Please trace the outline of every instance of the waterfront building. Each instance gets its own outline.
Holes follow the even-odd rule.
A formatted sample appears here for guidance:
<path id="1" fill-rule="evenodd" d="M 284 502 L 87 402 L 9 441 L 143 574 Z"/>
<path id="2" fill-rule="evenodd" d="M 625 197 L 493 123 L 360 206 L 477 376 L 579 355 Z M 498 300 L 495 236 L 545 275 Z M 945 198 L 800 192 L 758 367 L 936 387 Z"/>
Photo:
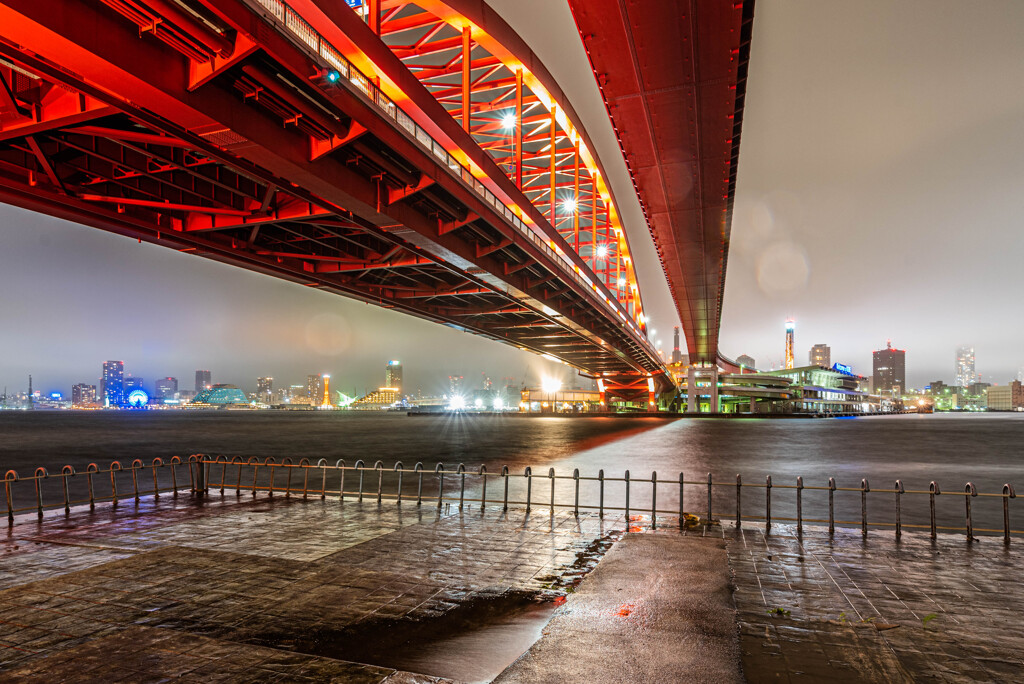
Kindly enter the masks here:
<path id="1" fill-rule="evenodd" d="M 96 386 L 84 383 L 80 383 L 73 386 L 71 393 L 73 406 L 88 406 L 96 403 Z"/>
<path id="2" fill-rule="evenodd" d="M 809 353 L 809 363 L 813 366 L 821 366 L 826 368 L 830 368 L 832 364 L 831 359 L 831 352 L 830 347 L 826 344 L 815 344 L 811 349 Z"/>
<path id="3" fill-rule="evenodd" d="M 142 378 L 138 377 L 134 377 L 129 374 L 124 380 L 124 391 L 126 398 L 133 390 L 144 390 L 144 382 Z"/>
<path id="4" fill-rule="evenodd" d="M 957 347 L 956 353 L 955 376 L 955 384 L 961 387 L 966 388 L 976 381 L 975 368 L 975 355 L 973 347 L 965 346 Z"/>
<path id="5" fill-rule="evenodd" d="M 257 390 L 256 395 L 259 402 L 268 404 L 272 403 L 273 395 L 273 378 L 266 376 L 257 378 Z"/>
<path id="6" fill-rule="evenodd" d="M 172 377 L 166 377 L 156 380 L 154 387 L 154 395 L 157 400 L 162 403 L 166 400 L 176 398 L 178 391 L 178 382 L 176 378 Z"/>
<path id="7" fill-rule="evenodd" d="M 789 390 L 795 393 L 795 397 L 783 407 L 791 412 L 830 413 L 862 413 L 874 411 L 876 407 L 871 406 L 868 394 L 859 387 L 863 378 L 853 373 L 848 366 L 834 364 L 830 369 L 816 365 L 765 372 L 760 372 L 761 376 L 788 378 L 791 382 Z"/>
<path id="8" fill-rule="evenodd" d="M 875 392 L 883 392 L 898 393 L 906 387 L 905 376 L 905 350 L 892 348 L 891 340 L 887 340 L 886 349 L 873 351 L 873 380 L 872 387 Z"/>
<path id="9" fill-rule="evenodd" d="M 307 375 L 306 394 L 309 404 L 316 406 L 320 405 L 323 397 L 323 376 L 319 374 Z"/>
<path id="10" fill-rule="evenodd" d="M 387 363 L 385 374 L 385 387 L 394 388 L 401 394 L 403 386 L 403 375 L 402 366 L 399 360 L 392 360 Z"/>
<path id="11" fill-rule="evenodd" d="M 213 407 L 242 406 L 248 406 L 248 401 L 242 391 L 236 386 L 228 384 L 217 384 L 208 389 L 198 392 L 194 398 L 189 402 L 189 406 L 198 408 Z"/>
<path id="12" fill-rule="evenodd" d="M 1014 380 L 1008 384 L 987 387 L 986 408 L 989 411 L 1024 411 L 1024 384 L 1019 380 Z"/>
<path id="13" fill-rule="evenodd" d="M 448 395 L 450 398 L 459 396 L 463 396 L 464 390 L 464 377 L 460 375 L 461 376 L 449 376 L 448 380 L 449 382 L 449 393 Z"/>
<path id="14" fill-rule="evenodd" d="M 102 387 L 102 400 L 104 405 L 113 407 L 122 405 L 125 399 L 124 386 L 124 365 L 122 361 L 107 361 L 103 365 L 101 385 Z"/>
<path id="15" fill-rule="evenodd" d="M 356 400 L 350 404 L 350 408 L 357 410 L 381 410 L 389 408 L 396 404 L 400 399 L 399 393 L 396 388 L 382 387 Z"/>
<path id="16" fill-rule="evenodd" d="M 785 328 L 786 332 L 785 355 L 785 368 L 790 369 L 794 368 L 794 341 L 795 323 L 792 319 L 786 320 Z"/>
<path id="17" fill-rule="evenodd" d="M 195 391 L 197 395 L 204 390 L 212 387 L 212 373 L 208 370 L 196 370 L 195 375 Z"/>
<path id="18" fill-rule="evenodd" d="M 532 413 L 580 413 L 600 411 L 604 410 L 601 399 L 601 392 L 592 390 L 532 389 L 527 388 L 520 390 L 519 412 Z"/>
<path id="19" fill-rule="evenodd" d="M 746 354 L 742 354 L 735 359 L 737 364 L 746 369 L 755 370 L 756 368 L 756 363 L 755 359 Z"/>

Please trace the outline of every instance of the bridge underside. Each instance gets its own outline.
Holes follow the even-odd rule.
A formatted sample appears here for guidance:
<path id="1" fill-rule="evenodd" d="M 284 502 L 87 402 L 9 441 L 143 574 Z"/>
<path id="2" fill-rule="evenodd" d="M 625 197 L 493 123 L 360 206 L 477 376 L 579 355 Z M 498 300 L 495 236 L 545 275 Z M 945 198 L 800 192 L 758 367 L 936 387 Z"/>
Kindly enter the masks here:
<path id="1" fill-rule="evenodd" d="M 719 331 L 753 15 L 753 0 L 666 0 L 626 3 L 615 0 L 569 0 L 640 199 L 680 316 L 691 361 L 706 364 L 719 363 Z"/>
<path id="2" fill-rule="evenodd" d="M 472 332 L 561 360 L 590 375 L 657 377 L 659 388 L 667 384 L 656 356 L 609 305 L 596 307 L 592 289 L 563 265 L 548 244 L 510 219 L 511 212 L 482 193 L 466 170 L 395 126 L 394 105 L 367 97 L 367 91 L 328 83 L 323 68 L 238 2 L 203 3 L 229 32 L 219 33 L 188 26 L 190 18 L 173 16 L 148 28 L 132 11 L 133 2 L 61 3 L 57 13 L 47 3 L 7 0 L 0 4 L 0 201 L 305 284 Z"/>

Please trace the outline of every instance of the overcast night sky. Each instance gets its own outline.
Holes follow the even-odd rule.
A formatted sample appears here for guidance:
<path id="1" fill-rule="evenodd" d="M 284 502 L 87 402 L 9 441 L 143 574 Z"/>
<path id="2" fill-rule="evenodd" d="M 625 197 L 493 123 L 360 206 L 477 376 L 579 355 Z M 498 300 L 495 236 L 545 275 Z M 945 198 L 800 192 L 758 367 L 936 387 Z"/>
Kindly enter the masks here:
<path id="1" fill-rule="evenodd" d="M 1024 251 L 1024 40 L 1024 3 L 1017 0 L 824 3 L 817 0 L 757 0 L 722 331 L 722 350 L 728 357 L 748 353 L 763 367 L 782 362 L 784 319 L 796 318 L 798 363 L 813 343 L 829 343 L 833 358 L 869 375 L 872 351 L 888 339 L 907 351 L 908 385 L 919 387 L 934 379 L 953 380 L 954 348 L 973 344 L 982 380 L 1003 384 L 1024 368 L 1024 319 L 1019 277 Z M 533 355 L 416 319 L 253 273 L 0 205 L 0 386 L 21 391 L 32 372 L 37 390 L 68 392 L 72 383 L 97 380 L 104 359 L 124 359 L 127 371 L 147 380 L 173 374 L 187 390 L 198 367 L 212 369 L 214 382 L 231 382 L 252 390 L 257 375 L 272 374 L 279 385 L 301 383 L 308 373 L 331 372 L 340 391 L 380 386 L 388 358 L 402 359 L 409 391 L 444 392 L 448 374 L 463 374 L 471 385 L 483 370 L 497 382 L 508 375 L 531 384 L 555 366 Z M 572 100 L 609 171 L 637 260 L 645 302 L 666 349 L 677 318 L 567 4 L 550 0 L 488 0 L 532 45 Z"/>

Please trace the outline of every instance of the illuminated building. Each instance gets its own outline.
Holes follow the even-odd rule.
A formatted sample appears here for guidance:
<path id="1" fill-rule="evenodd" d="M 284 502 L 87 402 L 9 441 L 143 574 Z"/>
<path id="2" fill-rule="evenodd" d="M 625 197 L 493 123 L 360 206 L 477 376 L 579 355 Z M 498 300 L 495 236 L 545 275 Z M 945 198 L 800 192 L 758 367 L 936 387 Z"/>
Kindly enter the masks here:
<path id="1" fill-rule="evenodd" d="M 134 377 L 129 374 L 128 377 L 124 378 L 124 393 L 126 398 L 132 391 L 143 389 L 143 379 L 139 377 Z"/>
<path id="2" fill-rule="evenodd" d="M 350 408 L 357 410 L 381 410 L 390 407 L 400 400 L 398 388 L 382 387 L 362 397 L 351 403 Z"/>
<path id="3" fill-rule="evenodd" d="M 166 377 L 156 381 L 154 388 L 155 397 L 161 401 L 174 398 L 178 391 L 178 382 L 176 378 L 172 377 Z"/>
<path id="4" fill-rule="evenodd" d="M 682 361 L 682 354 L 680 348 L 680 329 L 677 325 L 674 329 L 673 350 L 672 352 L 671 363 L 676 364 L 680 364 Z"/>
<path id="5" fill-rule="evenodd" d="M 891 346 L 891 341 L 887 340 L 887 348 L 882 350 L 873 351 L 873 378 L 872 387 L 875 392 L 898 392 L 906 387 L 905 378 L 905 350 L 896 349 Z"/>
<path id="6" fill-rule="evenodd" d="M 228 384 L 217 384 L 208 389 L 198 392 L 195 397 L 189 404 L 190 407 L 219 407 L 233 405 L 247 405 L 248 402 L 243 392 L 236 386 Z"/>
<path id="7" fill-rule="evenodd" d="M 748 355 L 744 354 L 736 357 L 736 363 L 742 367 L 746 369 L 756 369 L 756 360 Z"/>
<path id="8" fill-rule="evenodd" d="M 197 395 L 204 390 L 212 387 L 212 373 L 208 370 L 196 370 L 195 375 L 195 391 Z"/>
<path id="9" fill-rule="evenodd" d="M 86 406 L 96 403 L 96 386 L 82 383 L 72 386 L 72 406 Z"/>
<path id="10" fill-rule="evenodd" d="M 464 389 L 464 380 L 463 376 L 449 376 L 449 397 L 462 396 Z"/>
<path id="11" fill-rule="evenodd" d="M 986 408 L 990 411 L 1024 411 L 1024 384 L 1019 380 L 1015 380 L 1007 385 L 990 386 L 987 390 Z"/>
<path id="12" fill-rule="evenodd" d="M 257 377 L 257 396 L 259 402 L 266 403 L 270 403 L 273 396 L 273 377 Z"/>
<path id="13" fill-rule="evenodd" d="M 333 408 L 330 399 L 330 394 L 329 385 L 330 375 L 322 375 L 323 383 L 323 392 L 322 403 L 319 404 L 321 408 Z"/>
<path id="14" fill-rule="evenodd" d="M 401 393 L 403 386 L 403 376 L 401 363 L 397 360 L 390 360 L 386 366 L 385 379 L 385 387 L 396 388 Z"/>
<path id="15" fill-rule="evenodd" d="M 323 377 L 319 374 L 307 376 L 306 395 L 309 404 L 316 406 L 320 404 L 321 397 L 323 396 Z"/>
<path id="16" fill-rule="evenodd" d="M 973 347 L 963 346 L 956 349 L 956 357 L 955 384 L 961 387 L 966 388 L 976 380 L 975 369 L 975 355 Z"/>
<path id="17" fill-rule="evenodd" d="M 108 361 L 103 364 L 103 368 L 101 384 L 102 388 L 102 397 L 103 403 L 107 406 L 119 406 L 123 404 L 125 399 L 123 378 L 124 372 L 124 365 L 122 361 Z"/>
<path id="18" fill-rule="evenodd" d="M 827 368 L 831 367 L 831 352 L 830 347 L 826 344 L 815 344 L 811 349 L 809 355 L 809 364 L 813 366 L 821 366 Z"/>
<path id="19" fill-rule="evenodd" d="M 786 321 L 785 327 L 786 333 L 785 356 L 785 369 L 792 369 L 794 366 L 794 338 L 795 322 L 791 319 Z"/>

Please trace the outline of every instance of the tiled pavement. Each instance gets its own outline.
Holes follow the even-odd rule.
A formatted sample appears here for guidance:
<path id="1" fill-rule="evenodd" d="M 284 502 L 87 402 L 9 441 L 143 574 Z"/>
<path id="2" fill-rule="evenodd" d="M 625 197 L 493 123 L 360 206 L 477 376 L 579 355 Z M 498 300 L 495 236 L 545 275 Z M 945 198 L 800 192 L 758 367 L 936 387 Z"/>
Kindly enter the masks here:
<path id="1" fill-rule="evenodd" d="M 1024 553 L 1021 539 L 1006 547 L 1001 538 L 983 537 L 968 546 L 963 535 L 941 535 L 934 544 L 926 535 L 905 534 L 897 544 L 892 533 L 873 532 L 865 542 L 858 530 L 838 529 L 833 540 L 819 528 L 806 528 L 801 539 L 791 527 L 775 526 L 767 537 L 762 527 L 745 526 L 739 534 L 729 527 L 724 532 L 736 586 L 735 593 L 745 673 L 750 682 L 803 681 L 922 681 L 927 682 L 1024 681 L 1024 587 L 1021 582 Z"/>
<path id="2" fill-rule="evenodd" d="M 77 512 L 38 523 L 25 520 L 11 530 L 0 553 L 0 678 L 47 681 L 147 681 L 182 675 L 193 681 L 439 681 L 326 656 L 359 650 L 357 641 L 442 617 L 454 609 L 509 597 L 557 597 L 564 593 L 557 588 L 579 574 L 578 559 L 592 555 L 594 543 L 611 531 L 612 522 L 566 514 L 525 516 L 521 511 L 470 510 L 461 516 L 425 506 L 327 501 L 267 500 L 233 502 L 234 497 L 216 498 L 199 507 L 185 500 L 133 505 Z"/>

